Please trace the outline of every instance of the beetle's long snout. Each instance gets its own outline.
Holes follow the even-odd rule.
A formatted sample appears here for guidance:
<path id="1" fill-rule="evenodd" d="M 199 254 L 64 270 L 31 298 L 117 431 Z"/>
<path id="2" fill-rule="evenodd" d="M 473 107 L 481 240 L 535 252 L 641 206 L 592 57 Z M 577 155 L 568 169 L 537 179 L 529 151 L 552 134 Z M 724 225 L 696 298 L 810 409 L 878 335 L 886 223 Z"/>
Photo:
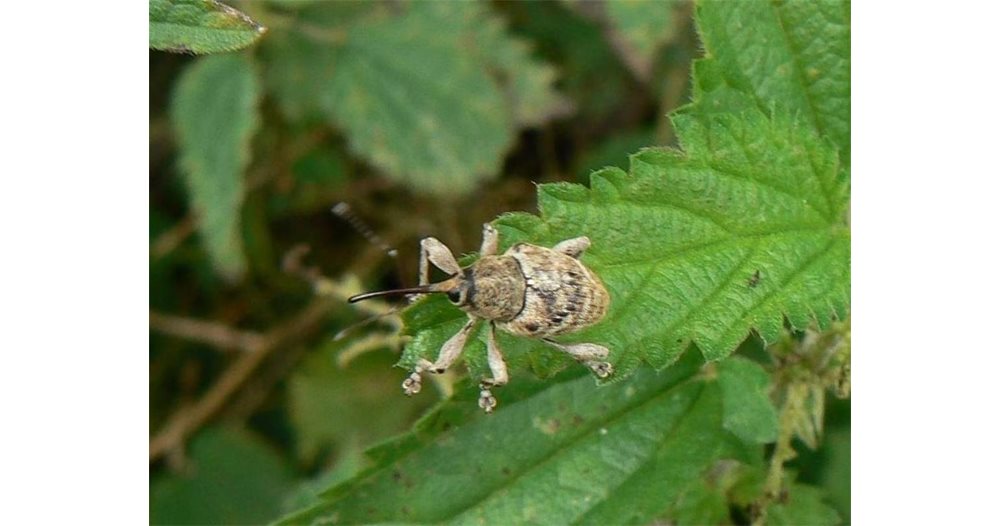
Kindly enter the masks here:
<path id="1" fill-rule="evenodd" d="M 353 296 L 348 299 L 348 303 L 354 303 L 376 297 L 409 294 L 426 294 L 428 293 L 443 292 L 437 288 L 437 284 L 424 285 L 425 286 L 377 291 L 364 293 Z"/>

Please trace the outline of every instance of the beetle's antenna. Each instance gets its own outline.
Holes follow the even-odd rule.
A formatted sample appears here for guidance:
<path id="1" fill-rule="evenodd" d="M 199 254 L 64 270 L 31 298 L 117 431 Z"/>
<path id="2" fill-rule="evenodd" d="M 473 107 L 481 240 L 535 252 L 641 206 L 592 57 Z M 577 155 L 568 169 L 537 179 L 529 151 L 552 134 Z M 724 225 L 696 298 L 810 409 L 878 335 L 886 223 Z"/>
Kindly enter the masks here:
<path id="1" fill-rule="evenodd" d="M 399 310 L 399 306 L 386 312 L 374 314 L 339 331 L 333 338 L 334 341 L 338 341 L 342 339 L 351 332 L 383 318 L 397 313 Z"/>
<path id="2" fill-rule="evenodd" d="M 395 259 L 398 255 L 398 251 L 387 243 L 384 239 L 379 236 L 363 221 L 352 211 L 350 205 L 345 202 L 339 202 L 330 210 L 336 215 L 348 223 L 357 231 L 370 242 L 384 251 L 390 257 Z"/>
<path id="3" fill-rule="evenodd" d="M 434 288 L 436 284 L 430 284 L 430 285 L 408 288 L 404 288 L 387 290 L 370 292 L 356 295 L 348 299 L 348 303 L 354 303 L 376 297 L 391 295 L 416 294 L 422 294 L 440 292 L 445 292 Z"/>

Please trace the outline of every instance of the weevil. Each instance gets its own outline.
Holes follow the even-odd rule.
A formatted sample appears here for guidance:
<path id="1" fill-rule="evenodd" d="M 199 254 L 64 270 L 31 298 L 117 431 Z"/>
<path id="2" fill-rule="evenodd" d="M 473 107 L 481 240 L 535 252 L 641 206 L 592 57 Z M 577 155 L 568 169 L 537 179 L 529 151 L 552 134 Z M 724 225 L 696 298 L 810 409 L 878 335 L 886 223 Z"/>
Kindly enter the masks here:
<path id="1" fill-rule="evenodd" d="M 551 337 L 581 330 L 600 321 L 605 315 L 610 303 L 610 296 L 600 278 L 579 260 L 591 243 L 585 236 L 565 240 L 550 248 L 524 243 L 517 243 L 498 256 L 498 233 L 492 225 L 485 223 L 479 260 L 466 267 L 461 267 L 448 247 L 431 236 L 420 241 L 419 287 L 372 292 L 358 295 L 348 299 L 351 303 L 378 296 L 400 294 L 445 293 L 449 301 L 467 314 L 468 320 L 459 331 L 443 344 L 435 363 L 421 358 L 402 385 L 405 394 L 414 395 L 421 390 L 422 374 L 426 372 L 440 374 L 449 368 L 461 354 L 469 336 L 482 319 L 490 324 L 487 339 L 487 358 L 492 377 L 481 379 L 479 405 L 488 414 L 498 406 L 491 389 L 508 383 L 507 367 L 496 337 L 497 328 L 514 335 L 536 338 L 568 354 L 591 369 L 600 379 L 613 375 L 613 367 L 607 360 L 610 351 L 604 346 L 592 343 L 562 344 Z M 442 282 L 430 283 L 430 264 L 449 274 Z"/>

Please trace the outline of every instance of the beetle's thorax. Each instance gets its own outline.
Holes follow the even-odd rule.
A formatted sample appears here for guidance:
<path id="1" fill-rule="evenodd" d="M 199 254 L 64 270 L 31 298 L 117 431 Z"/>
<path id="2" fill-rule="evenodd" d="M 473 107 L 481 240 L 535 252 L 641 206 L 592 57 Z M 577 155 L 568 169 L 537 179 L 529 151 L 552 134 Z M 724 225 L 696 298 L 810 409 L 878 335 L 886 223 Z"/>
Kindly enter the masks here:
<path id="1" fill-rule="evenodd" d="M 514 257 L 506 256 L 486 256 L 464 270 L 467 290 L 464 303 L 459 307 L 475 316 L 490 320 L 505 321 L 512 319 L 524 308 L 526 282 L 519 264 Z"/>

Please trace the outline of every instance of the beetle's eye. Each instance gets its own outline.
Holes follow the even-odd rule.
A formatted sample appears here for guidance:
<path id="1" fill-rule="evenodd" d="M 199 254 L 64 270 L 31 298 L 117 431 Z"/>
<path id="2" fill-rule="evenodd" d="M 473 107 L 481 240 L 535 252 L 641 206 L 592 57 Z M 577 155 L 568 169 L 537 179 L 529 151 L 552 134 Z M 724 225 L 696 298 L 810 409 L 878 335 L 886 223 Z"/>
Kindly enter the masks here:
<path id="1" fill-rule="evenodd" d="M 461 299 L 461 294 L 459 290 L 455 289 L 447 292 L 447 296 L 450 302 L 456 305 L 460 303 Z"/>

